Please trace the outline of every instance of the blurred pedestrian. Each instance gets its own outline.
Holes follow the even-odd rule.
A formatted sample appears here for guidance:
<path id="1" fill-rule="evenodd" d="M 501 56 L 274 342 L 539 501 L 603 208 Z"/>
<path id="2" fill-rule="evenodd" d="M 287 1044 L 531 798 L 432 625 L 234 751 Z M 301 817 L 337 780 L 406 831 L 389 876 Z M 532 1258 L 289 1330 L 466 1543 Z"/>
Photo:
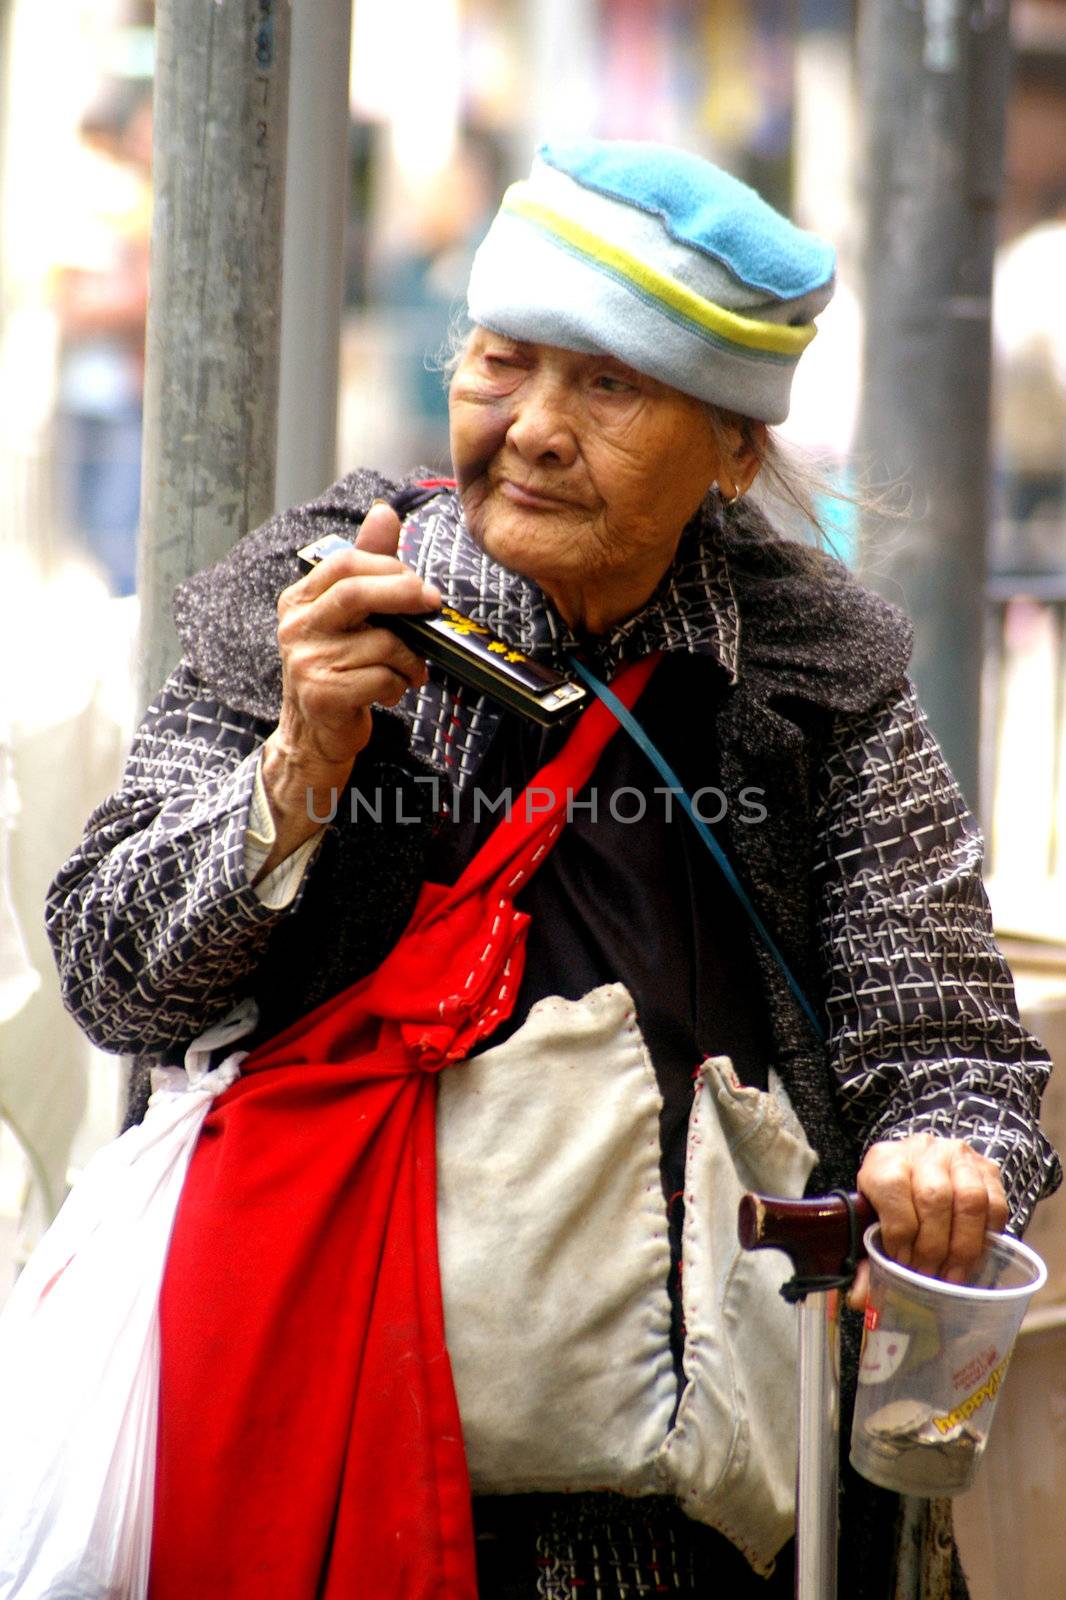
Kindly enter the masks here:
<path id="1" fill-rule="evenodd" d="M 81 123 L 82 158 L 76 163 L 65 233 L 69 248 L 56 270 L 55 305 L 61 333 L 57 415 L 61 488 L 72 533 L 101 568 L 114 594 L 125 595 L 135 591 L 136 538 L 139 519 L 143 378 L 151 212 L 151 90 L 138 83 L 118 79 L 108 85 Z"/>

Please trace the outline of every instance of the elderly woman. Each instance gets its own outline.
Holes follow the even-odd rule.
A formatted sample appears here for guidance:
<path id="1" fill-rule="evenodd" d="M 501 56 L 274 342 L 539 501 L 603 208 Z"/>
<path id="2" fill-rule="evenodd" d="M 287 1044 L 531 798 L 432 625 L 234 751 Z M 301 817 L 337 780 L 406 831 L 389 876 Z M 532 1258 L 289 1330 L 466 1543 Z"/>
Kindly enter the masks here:
<path id="1" fill-rule="evenodd" d="M 492 1597 L 790 1594 L 794 1411 L 790 1323 L 773 1258 L 738 1258 L 731 1238 L 736 1194 L 753 1183 L 798 1193 L 858 1182 L 879 1212 L 888 1249 L 916 1269 L 961 1280 L 989 1228 L 1022 1228 L 1059 1169 L 1036 1124 L 1048 1059 L 1021 1027 L 979 879 L 980 840 L 907 682 L 908 625 L 831 561 L 779 538 L 743 497 L 777 455 L 767 425 L 785 418 L 792 373 L 832 289 L 833 254 L 708 162 L 649 144 L 545 145 L 528 181 L 510 189 L 472 269 L 469 333 L 450 376 L 453 483 L 356 471 L 311 505 L 276 518 L 176 596 L 185 657 L 146 714 L 119 791 L 99 809 L 51 892 L 49 921 L 70 1009 L 99 1045 L 168 1059 L 243 998 L 257 1002 L 246 1073 L 209 1114 L 177 1221 L 163 1304 L 163 1371 L 153 1595 L 469 1597 Z M 539 727 L 425 663 L 387 624 L 443 601 L 521 652 L 564 669 L 571 657 L 614 686 L 679 778 L 675 787 L 599 704 L 565 727 Z M 437 1193 L 397 1244 L 388 1222 L 409 1210 L 408 1177 L 372 1101 L 403 1052 L 437 1077 Z M 845 1474 L 842 1594 L 897 1597 L 898 1500 Z M 915 1520 L 939 1594 L 964 1595 L 944 1503 Z M 772 949 L 675 800 L 681 786 L 704 808 L 770 935 Z M 414 1312 L 439 1262 L 448 1357 Z M 302 576 L 296 552 L 327 532 L 352 542 Z M 459 1003 L 485 961 L 497 963 L 475 1002 Z"/>

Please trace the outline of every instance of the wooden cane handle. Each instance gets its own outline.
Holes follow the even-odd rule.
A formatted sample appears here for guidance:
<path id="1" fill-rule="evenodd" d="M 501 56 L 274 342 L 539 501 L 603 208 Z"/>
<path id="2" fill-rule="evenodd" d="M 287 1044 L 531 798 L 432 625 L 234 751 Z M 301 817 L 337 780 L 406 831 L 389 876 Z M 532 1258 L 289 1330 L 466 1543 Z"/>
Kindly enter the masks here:
<path id="1" fill-rule="evenodd" d="M 852 1229 L 848 1200 L 839 1194 L 795 1200 L 747 1192 L 741 1199 L 738 1212 L 738 1237 L 743 1249 L 775 1248 L 789 1254 L 798 1277 L 831 1276 L 840 1272 L 851 1251 Z M 863 1256 L 862 1233 L 877 1217 L 869 1201 L 860 1194 L 852 1194 L 849 1200 L 854 1207 L 858 1257 Z"/>

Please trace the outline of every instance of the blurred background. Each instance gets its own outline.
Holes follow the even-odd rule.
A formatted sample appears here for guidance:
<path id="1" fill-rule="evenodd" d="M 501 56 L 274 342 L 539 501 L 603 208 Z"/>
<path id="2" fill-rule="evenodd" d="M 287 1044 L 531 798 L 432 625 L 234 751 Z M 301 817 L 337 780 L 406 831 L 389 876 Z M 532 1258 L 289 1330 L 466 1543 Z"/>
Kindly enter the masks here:
<path id="1" fill-rule="evenodd" d="M 153 79 L 158 43 L 152 0 L 0 0 L 0 1296 L 86 1158 L 119 1126 L 123 1063 L 92 1049 L 62 1010 L 42 925 L 43 892 L 93 807 L 115 785 L 136 713 L 137 555 L 152 199 Z M 857 7 L 851 0 L 354 0 L 344 170 L 343 305 L 338 358 L 336 460 L 300 496 L 356 465 L 447 467 L 447 409 L 438 356 L 462 299 L 470 258 L 507 182 L 524 174 L 540 137 L 591 134 L 674 141 L 717 160 L 839 248 L 839 290 L 799 371 L 792 416 L 781 432 L 845 489 L 880 486 L 883 465 L 855 451 L 864 352 Z M 992 491 L 976 605 L 980 610 L 981 776 L 971 797 L 987 834 L 990 895 L 1027 1015 L 1066 1069 L 1066 158 L 1066 0 L 1015 0 L 993 294 Z M 1066 1211 L 1060 1197 L 1043 1207 L 1030 1237 L 1052 1264 L 1051 1282 L 1030 1323 L 980 1487 L 960 1507 L 976 1596 L 1066 1594 L 1066 1553 L 1053 1510 L 1066 1487 Z M 877 572 L 879 551 L 861 544 L 853 505 L 825 502 L 836 553 Z M 1066 1087 L 1051 1092 L 1047 1126 L 1066 1145 Z M 921 504 L 904 496 L 904 518 L 921 538 Z M 975 28 L 994 3 L 972 6 Z"/>

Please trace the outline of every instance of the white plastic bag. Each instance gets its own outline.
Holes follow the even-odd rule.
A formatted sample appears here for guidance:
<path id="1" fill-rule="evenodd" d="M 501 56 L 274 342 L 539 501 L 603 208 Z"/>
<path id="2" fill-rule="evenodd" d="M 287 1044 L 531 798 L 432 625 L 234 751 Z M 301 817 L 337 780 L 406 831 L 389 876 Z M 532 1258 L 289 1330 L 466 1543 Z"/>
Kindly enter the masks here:
<path id="1" fill-rule="evenodd" d="M 170 1234 L 191 1154 L 212 1099 L 235 1080 L 247 1051 L 233 1052 L 215 1071 L 206 1070 L 213 1050 L 247 1034 L 258 1020 L 255 1003 L 248 999 L 190 1046 L 183 1068 L 155 1069 L 152 1097 L 143 1123 L 130 1129 L 94 1156 L 17 1281 L 0 1316 L 0 1600 L 143 1600 L 147 1592 L 154 1486 L 159 1366 L 158 1302 Z"/>

